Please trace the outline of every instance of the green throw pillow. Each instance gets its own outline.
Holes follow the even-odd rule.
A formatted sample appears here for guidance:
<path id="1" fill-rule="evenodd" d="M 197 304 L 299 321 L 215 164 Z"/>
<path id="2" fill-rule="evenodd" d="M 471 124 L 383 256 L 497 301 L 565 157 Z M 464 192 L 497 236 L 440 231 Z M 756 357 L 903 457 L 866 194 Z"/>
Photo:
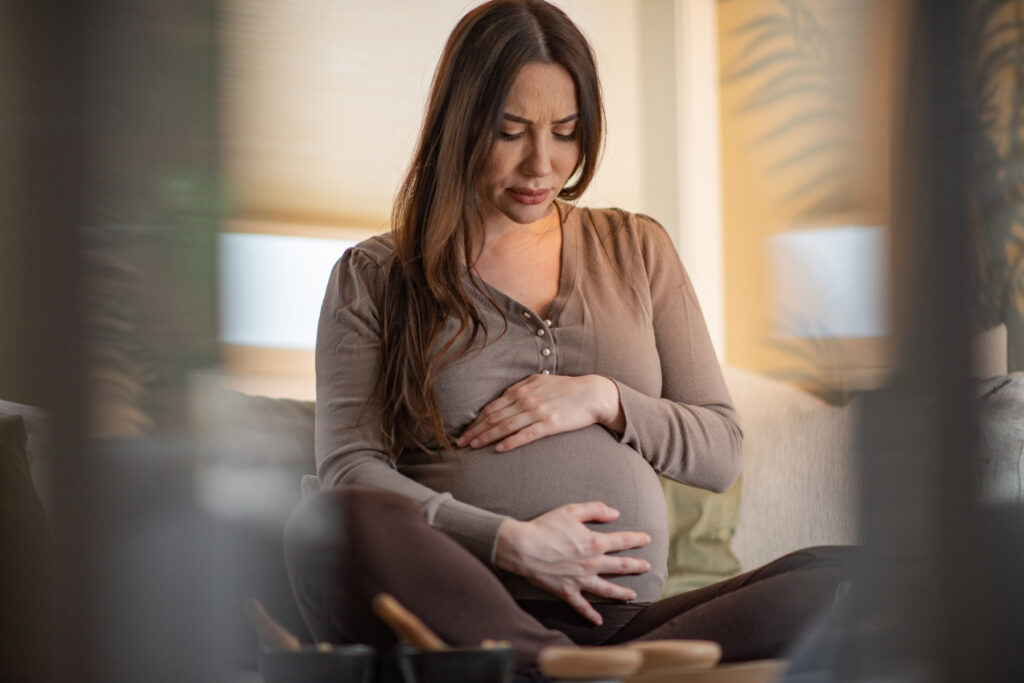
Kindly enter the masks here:
<path id="1" fill-rule="evenodd" d="M 668 576 L 662 598 L 703 587 L 740 573 L 740 564 L 730 548 L 738 520 L 740 485 L 739 479 L 725 492 L 720 494 L 688 486 L 663 478 L 662 485 L 666 500 L 670 532 L 668 560 Z"/>

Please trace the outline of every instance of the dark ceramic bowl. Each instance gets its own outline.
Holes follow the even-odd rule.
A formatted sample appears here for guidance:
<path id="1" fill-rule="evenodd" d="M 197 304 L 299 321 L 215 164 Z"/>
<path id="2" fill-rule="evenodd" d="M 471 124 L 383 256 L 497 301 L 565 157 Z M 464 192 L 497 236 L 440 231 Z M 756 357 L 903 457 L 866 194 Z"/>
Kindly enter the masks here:
<path id="1" fill-rule="evenodd" d="M 400 667 L 406 683 L 510 683 L 513 664 L 513 650 L 509 648 L 455 648 L 436 651 L 427 651 L 408 648 L 402 648 L 399 652 Z"/>
<path id="2" fill-rule="evenodd" d="M 329 650 L 317 650 L 311 646 L 297 652 L 275 651 L 261 651 L 259 658 L 260 668 L 264 683 L 372 683 L 375 672 L 375 651 L 370 647 L 363 645 L 346 645 L 333 647 Z"/>

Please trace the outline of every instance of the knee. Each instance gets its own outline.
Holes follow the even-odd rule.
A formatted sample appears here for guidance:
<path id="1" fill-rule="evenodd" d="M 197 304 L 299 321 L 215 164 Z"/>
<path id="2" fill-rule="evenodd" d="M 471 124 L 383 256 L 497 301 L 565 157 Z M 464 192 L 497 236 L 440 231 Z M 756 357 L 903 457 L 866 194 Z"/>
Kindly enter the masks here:
<path id="1" fill-rule="evenodd" d="M 853 546 L 814 546 L 795 551 L 781 557 L 765 566 L 759 571 L 764 577 L 796 571 L 805 573 L 812 572 L 818 575 L 833 577 L 837 580 L 848 578 L 852 571 L 856 559 L 860 554 L 860 548 Z"/>
<path id="2" fill-rule="evenodd" d="M 861 555 L 862 549 L 857 546 L 816 546 L 803 549 L 792 554 L 806 564 L 812 566 L 831 567 L 848 572 Z"/>

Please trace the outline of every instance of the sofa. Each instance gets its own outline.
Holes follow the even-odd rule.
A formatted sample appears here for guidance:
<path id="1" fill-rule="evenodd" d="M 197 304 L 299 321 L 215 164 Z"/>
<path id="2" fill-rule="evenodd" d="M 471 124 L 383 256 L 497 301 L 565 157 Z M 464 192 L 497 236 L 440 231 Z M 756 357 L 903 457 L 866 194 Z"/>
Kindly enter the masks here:
<path id="1" fill-rule="evenodd" d="M 692 490 L 687 493 L 703 499 L 683 537 L 703 553 L 709 545 L 735 556 L 709 573 L 677 567 L 678 591 L 757 566 L 788 551 L 813 544 L 848 543 L 856 541 L 857 479 L 851 445 L 856 403 L 836 408 L 797 388 L 742 369 L 726 368 L 726 378 L 740 413 L 745 435 L 743 475 L 730 492 L 720 495 Z M 313 472 L 313 402 L 248 395 L 223 389 L 214 381 L 198 381 L 190 401 L 196 443 L 193 476 L 195 501 L 204 513 L 232 525 L 247 540 L 238 547 L 254 558 L 245 564 L 249 577 L 237 583 L 262 597 L 270 610 L 292 629 L 303 633 L 303 624 L 290 599 L 280 554 L 280 535 L 287 516 L 301 498 L 299 481 Z M 38 408 L 0 402 L 0 414 L 22 414 L 28 431 L 28 461 L 44 507 L 52 514 L 53 493 L 48 474 L 52 460 L 52 415 Z M 249 644 L 248 633 L 236 638 L 239 650 Z M 805 515 L 807 509 L 818 510 L 814 516 Z"/>
<path id="2" fill-rule="evenodd" d="M 792 385 L 738 368 L 726 367 L 725 374 L 745 432 L 743 473 L 736 485 L 724 494 L 666 489 L 675 528 L 673 546 L 684 545 L 699 558 L 718 552 L 732 555 L 707 575 L 675 563 L 676 591 L 757 566 L 790 551 L 812 545 L 857 543 L 858 535 L 859 472 L 853 444 L 860 397 L 842 406 L 832 405 Z M 300 478 L 313 473 L 313 402 L 251 396 L 219 388 L 214 381 L 196 386 L 191 402 L 195 459 L 181 461 L 193 469 L 191 497 L 204 515 L 229 525 L 231 533 L 246 540 L 233 546 L 244 558 L 245 575 L 229 583 L 229 594 L 219 604 L 232 614 L 233 645 L 239 654 L 231 665 L 252 665 L 255 653 L 254 643 L 238 607 L 244 595 L 257 595 L 286 626 L 304 636 L 304 627 L 289 593 L 280 547 L 281 530 L 290 511 L 300 500 Z M 1004 455 L 992 456 L 987 466 L 999 495 L 1021 501 L 1020 473 L 1024 467 L 1024 374 L 997 376 L 978 385 L 978 394 L 991 402 L 993 420 L 1010 426 L 984 442 Z M 0 401 L 0 415 L 22 415 L 28 432 L 28 462 L 44 507 L 52 513 L 52 490 L 47 475 L 47 463 L 57 456 L 51 450 L 53 417 L 40 409 Z M 695 493 L 698 502 L 686 498 Z"/>
<path id="3" fill-rule="evenodd" d="M 725 373 L 745 434 L 737 521 L 731 547 L 743 570 L 749 570 L 793 550 L 814 545 L 853 544 L 859 540 L 858 529 L 860 475 L 854 449 L 854 432 L 860 398 L 842 406 L 835 406 L 794 386 L 742 369 L 727 367 Z"/>
<path id="4" fill-rule="evenodd" d="M 735 487 L 725 494 L 694 494 L 716 502 L 723 498 L 728 511 L 711 511 L 720 518 L 706 540 L 730 546 L 742 570 L 750 569 L 792 550 L 811 545 L 856 543 L 857 537 L 858 474 L 852 446 L 858 399 L 844 406 L 834 406 L 794 386 L 744 369 L 726 367 L 724 373 L 745 431 L 743 472 Z M 199 480 L 203 503 L 220 514 L 255 521 L 277 529 L 302 496 L 299 482 L 313 473 L 313 402 L 250 396 L 211 387 L 201 393 L 194 404 L 194 419 L 205 455 Z M 805 514 L 809 508 L 818 512 L 812 516 Z"/>

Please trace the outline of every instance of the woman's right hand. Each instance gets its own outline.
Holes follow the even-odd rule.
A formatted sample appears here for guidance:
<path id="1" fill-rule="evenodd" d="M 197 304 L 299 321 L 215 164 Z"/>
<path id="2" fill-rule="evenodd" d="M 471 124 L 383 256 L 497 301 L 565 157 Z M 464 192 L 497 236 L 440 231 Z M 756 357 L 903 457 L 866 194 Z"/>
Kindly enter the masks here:
<path id="1" fill-rule="evenodd" d="M 523 576 L 534 584 L 566 601 L 582 615 L 597 625 L 602 624 L 602 617 L 582 594 L 584 590 L 599 597 L 628 601 L 636 598 L 636 592 L 605 579 L 601 575 L 640 574 L 650 570 L 647 560 L 624 556 L 614 556 L 609 553 L 646 546 L 652 539 L 644 532 L 596 532 L 585 526 L 585 522 L 611 522 L 618 518 L 620 512 L 600 502 L 592 502 L 563 505 L 528 521 L 508 519 L 501 523 L 498 531 L 495 564 L 500 568 Z"/>

